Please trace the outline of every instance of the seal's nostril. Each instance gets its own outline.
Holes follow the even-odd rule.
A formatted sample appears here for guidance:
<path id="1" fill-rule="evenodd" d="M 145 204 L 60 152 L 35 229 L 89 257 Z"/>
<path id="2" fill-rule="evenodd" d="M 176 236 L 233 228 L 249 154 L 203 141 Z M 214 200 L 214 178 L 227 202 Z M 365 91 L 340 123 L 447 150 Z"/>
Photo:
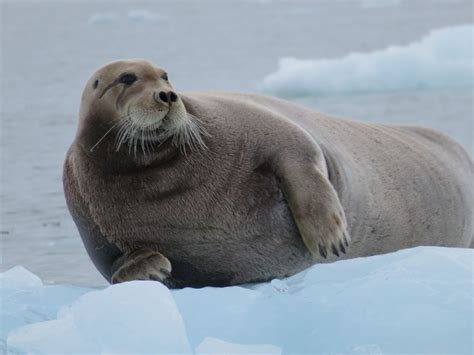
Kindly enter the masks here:
<path id="1" fill-rule="evenodd" d="M 160 102 L 160 98 L 159 100 L 158 94 L 157 92 L 153 92 L 153 95 L 152 95 L 155 102 L 159 104 Z"/>
<path id="2" fill-rule="evenodd" d="M 159 98 L 163 101 L 167 103 L 168 101 L 168 96 L 165 92 L 161 91 L 159 94 Z"/>
<path id="3" fill-rule="evenodd" d="M 176 93 L 175 93 L 172 91 L 169 92 L 169 97 L 171 101 L 172 102 L 176 102 L 178 97 L 177 97 Z"/>

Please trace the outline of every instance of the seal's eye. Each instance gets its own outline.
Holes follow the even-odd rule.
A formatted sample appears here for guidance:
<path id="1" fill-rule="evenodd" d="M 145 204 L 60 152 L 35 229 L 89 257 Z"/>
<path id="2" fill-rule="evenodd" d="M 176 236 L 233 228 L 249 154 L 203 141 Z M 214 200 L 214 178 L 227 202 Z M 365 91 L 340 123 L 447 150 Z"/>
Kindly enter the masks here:
<path id="1" fill-rule="evenodd" d="M 93 89 L 96 89 L 98 87 L 99 81 L 97 80 L 95 80 L 93 84 Z"/>
<path id="2" fill-rule="evenodd" d="M 124 74 L 119 78 L 120 83 L 123 83 L 127 85 L 131 85 L 132 84 L 138 79 L 136 75 L 134 74 Z"/>
<path id="3" fill-rule="evenodd" d="M 164 73 L 161 78 L 167 81 L 168 81 L 168 77 L 167 73 Z"/>

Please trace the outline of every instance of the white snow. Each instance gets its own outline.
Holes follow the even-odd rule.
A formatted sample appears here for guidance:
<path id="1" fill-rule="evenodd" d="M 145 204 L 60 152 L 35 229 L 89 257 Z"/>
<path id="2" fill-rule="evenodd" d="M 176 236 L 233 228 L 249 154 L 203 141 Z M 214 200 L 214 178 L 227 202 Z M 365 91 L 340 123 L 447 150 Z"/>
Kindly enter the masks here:
<path id="1" fill-rule="evenodd" d="M 317 265 L 292 277 L 261 284 L 238 287 L 168 290 L 159 283 L 139 281 L 110 286 L 102 290 L 80 289 L 69 286 L 46 286 L 28 281 L 36 278 L 24 269 L 17 268 L 1 274 L 2 279 L 15 275 L 17 283 L 3 284 L 0 291 L 2 304 L 1 312 L 2 328 L 0 344 L 8 344 L 8 351 L 42 353 L 63 352 L 172 352 L 206 354 L 251 353 L 260 354 L 306 353 L 472 353 L 473 321 L 473 274 L 474 250 L 436 247 L 419 247 L 390 254 Z M 32 286 L 23 290 L 23 284 Z"/>
<path id="2" fill-rule="evenodd" d="M 382 50 L 365 53 L 353 53 L 336 59 L 300 59 L 288 57 L 280 59 L 278 70 L 265 77 L 259 86 L 259 90 L 272 94 L 288 97 L 379 92 L 392 92 L 416 90 L 464 88 L 473 87 L 474 80 L 473 53 L 474 25 L 463 25 L 433 31 L 419 41 L 405 46 L 391 46 Z"/>

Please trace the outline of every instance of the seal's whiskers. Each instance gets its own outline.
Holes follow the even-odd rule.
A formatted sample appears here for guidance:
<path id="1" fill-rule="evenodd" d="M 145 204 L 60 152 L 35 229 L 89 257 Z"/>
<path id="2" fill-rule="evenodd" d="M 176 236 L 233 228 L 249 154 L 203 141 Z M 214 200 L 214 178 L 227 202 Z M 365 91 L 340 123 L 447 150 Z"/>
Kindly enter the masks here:
<path id="1" fill-rule="evenodd" d="M 115 137 L 115 151 L 119 151 L 123 144 L 127 144 L 129 154 L 133 153 L 137 157 L 137 152 L 140 148 L 145 157 L 149 156 L 156 148 L 160 147 L 162 143 L 171 138 L 172 144 L 179 148 L 182 153 L 186 155 L 188 147 L 191 151 L 195 151 L 201 148 L 207 149 L 202 136 L 209 136 L 208 132 L 203 128 L 202 121 L 197 117 L 186 112 L 179 112 L 174 114 L 172 124 L 165 128 L 162 124 L 157 127 L 147 124 L 147 117 L 139 117 L 139 122 L 133 122 L 129 114 L 123 118 L 108 131 L 110 131 L 118 125 L 120 125 Z"/>
<path id="2" fill-rule="evenodd" d="M 108 134 L 109 133 L 119 124 L 120 124 L 120 121 L 119 121 L 110 128 L 95 144 L 90 148 L 90 152 L 93 152 L 94 150 Z"/>

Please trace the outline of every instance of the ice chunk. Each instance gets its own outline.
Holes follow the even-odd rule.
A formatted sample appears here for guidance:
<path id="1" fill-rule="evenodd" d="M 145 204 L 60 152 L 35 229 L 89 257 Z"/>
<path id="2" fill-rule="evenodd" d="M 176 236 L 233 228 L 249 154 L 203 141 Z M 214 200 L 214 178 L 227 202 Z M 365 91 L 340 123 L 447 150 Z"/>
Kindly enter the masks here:
<path id="1" fill-rule="evenodd" d="M 206 337 L 211 336 L 221 339 L 233 339 L 233 342 L 239 343 L 239 340 L 244 340 L 240 343 L 247 343 L 247 339 L 236 334 L 236 329 L 245 328 L 247 323 L 250 319 L 256 320 L 262 316 L 261 312 L 249 315 L 256 302 L 263 296 L 258 292 L 241 287 L 236 287 L 216 288 L 208 287 L 199 290 L 188 288 L 174 292 L 173 295 L 178 306 L 184 317 L 185 327 L 189 330 L 188 335 L 189 340 L 192 347 L 198 346 Z M 262 323 L 260 319 L 257 322 Z"/>
<path id="2" fill-rule="evenodd" d="M 418 42 L 405 46 L 394 46 L 378 51 L 367 53 L 353 53 L 341 58 L 306 60 L 291 58 L 280 58 L 278 70 L 264 78 L 258 88 L 262 91 L 280 96 L 293 97 L 316 95 L 324 95 L 421 90 L 451 88 L 469 88 L 473 86 L 474 78 L 473 54 L 472 49 L 474 38 L 474 25 L 469 25 L 459 26 L 435 30 Z"/>
<path id="3" fill-rule="evenodd" d="M 5 341 L 9 332 L 24 325 L 55 319 L 59 310 L 63 305 L 70 304 L 83 294 L 90 291 L 90 289 L 81 288 L 70 286 L 48 286 L 44 287 L 26 288 L 21 289 L 5 288 L 0 288 L 0 299 L 1 303 L 0 312 L 0 336 L 2 341 Z"/>
<path id="4" fill-rule="evenodd" d="M 195 355 L 206 355 L 239 354 L 280 354 L 282 353 L 281 349 L 272 345 L 244 345 L 225 342 L 219 339 L 208 337 L 196 348 Z"/>
<path id="5" fill-rule="evenodd" d="M 219 289 L 185 290 L 175 292 L 174 296 L 185 320 L 191 346 L 198 346 L 205 338 L 210 336 L 237 344 L 271 344 L 280 348 L 285 353 L 344 353 L 359 352 L 395 353 L 448 352 L 469 353 L 471 347 L 472 325 L 472 262 L 474 258 L 474 250 L 424 247 L 405 250 L 390 254 L 342 261 L 330 264 L 315 265 L 307 270 L 283 281 L 286 286 L 284 293 L 276 291 L 275 287 L 283 286 L 278 282 L 261 284 L 248 289 L 237 287 Z"/>
<path id="6" fill-rule="evenodd" d="M 70 307 L 63 308 L 58 314 L 57 319 L 49 321 L 28 325 L 14 332 L 8 337 L 7 344 L 12 348 L 27 352 L 51 353 L 56 352 L 157 352 L 189 352 L 190 350 L 181 316 L 170 292 L 165 286 L 157 282 L 135 281 L 111 286 L 105 290 L 90 292 L 82 296 Z"/>
<path id="7" fill-rule="evenodd" d="M 112 12 L 107 12 L 109 13 L 95 13 L 90 16 L 89 21 L 92 24 L 108 24 L 118 22 L 119 18 L 117 14 Z"/>
<path id="8" fill-rule="evenodd" d="M 186 289 L 169 291 L 161 283 L 138 281 L 111 286 L 104 290 L 79 289 L 68 286 L 45 286 L 20 290 L 1 288 L 2 305 L 1 312 L 2 328 L 0 346 L 8 344 L 7 352 L 60 353 L 80 352 L 85 353 L 110 352 L 190 353 L 193 348 L 198 354 L 211 353 L 465 353 L 472 354 L 473 284 L 474 249 L 418 247 L 389 254 L 316 265 L 292 277 L 260 284 L 219 288 Z"/>
<path id="9" fill-rule="evenodd" d="M 152 12 L 145 9 L 133 9 L 135 10 L 130 10 L 127 15 L 129 20 L 131 21 L 138 22 L 153 22 L 157 20 L 158 19 L 158 15 Z"/>
<path id="10" fill-rule="evenodd" d="M 43 284 L 40 278 L 23 267 L 21 266 L 15 266 L 9 270 L 0 274 L 0 289 L 17 289 L 34 288 L 41 287 Z"/>

